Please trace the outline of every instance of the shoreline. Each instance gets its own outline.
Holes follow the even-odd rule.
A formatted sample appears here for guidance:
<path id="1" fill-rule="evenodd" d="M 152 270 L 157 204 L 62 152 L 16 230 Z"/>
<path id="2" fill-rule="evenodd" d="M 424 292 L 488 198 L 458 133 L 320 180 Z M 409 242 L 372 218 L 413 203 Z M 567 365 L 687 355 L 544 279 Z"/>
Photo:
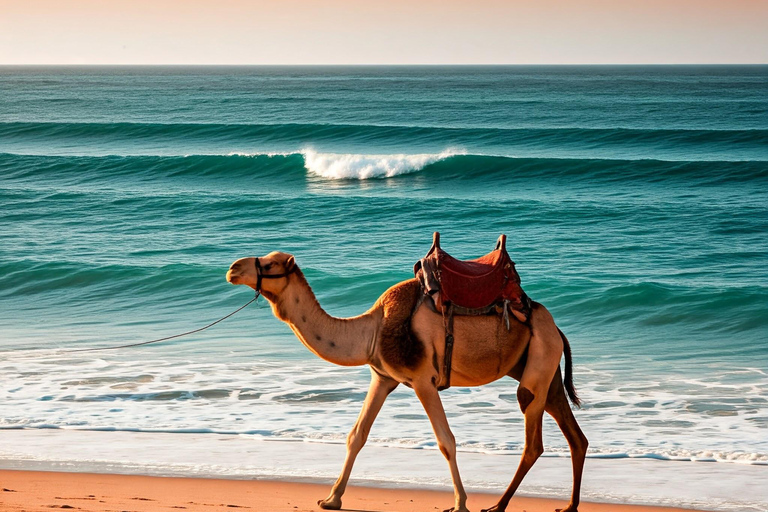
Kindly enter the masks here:
<path id="1" fill-rule="evenodd" d="M 172 434 L 54 430 L 4 430 L 0 456 L 0 471 L 113 475 L 250 482 L 263 481 L 282 483 L 296 482 L 319 486 L 321 496 L 312 495 L 307 507 L 326 495 L 339 473 L 346 451 L 346 445 L 290 441 L 262 440 L 236 435 Z M 612 506 L 623 504 L 639 506 L 729 512 L 764 512 L 768 503 L 768 490 L 765 486 L 766 466 L 638 459 L 609 459 L 591 458 L 586 462 L 581 501 Z M 451 493 L 450 475 L 442 453 L 433 449 L 405 450 L 372 445 L 366 447 L 356 463 L 350 482 L 352 486 L 393 491 L 400 489 Z M 519 458 L 513 455 L 491 455 L 459 452 L 459 465 L 467 492 L 498 499 L 514 474 Z M 541 457 L 527 476 L 518 492 L 518 496 L 562 502 L 570 497 L 572 480 L 570 459 L 566 457 Z M 104 510 L 137 510 L 129 507 Z M 9 486 L 0 480 L 0 488 Z"/>
<path id="2" fill-rule="evenodd" d="M 70 472 L 50 472 L 19 470 L 0 470 L 0 509 L 9 512 L 66 509 L 87 511 L 128 510 L 132 512 L 151 512 L 168 509 L 202 512 L 225 509 L 279 512 L 308 512 L 321 510 L 316 501 L 327 496 L 331 486 L 322 484 L 266 480 L 233 480 L 214 478 L 171 477 Z M 343 499 L 343 510 L 391 512 L 418 512 L 449 509 L 453 502 L 453 492 L 405 488 L 385 488 L 350 485 Z M 619 504 L 582 502 L 579 508 L 580 512 L 677 512 L 690 509 Z M 530 512 L 549 512 L 567 505 L 566 501 L 522 496 L 513 498 L 508 509 Z M 468 499 L 469 510 L 479 511 L 496 503 L 499 494 L 471 492 Z"/>

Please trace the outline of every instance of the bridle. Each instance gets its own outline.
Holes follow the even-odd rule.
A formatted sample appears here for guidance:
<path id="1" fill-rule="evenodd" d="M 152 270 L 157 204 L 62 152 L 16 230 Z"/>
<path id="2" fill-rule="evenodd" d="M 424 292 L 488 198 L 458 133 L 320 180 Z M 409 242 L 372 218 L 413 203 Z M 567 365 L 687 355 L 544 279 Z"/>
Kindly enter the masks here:
<path id="1" fill-rule="evenodd" d="M 263 268 L 261 265 L 260 258 L 254 258 L 255 262 L 255 267 L 257 276 L 257 280 L 255 289 L 257 298 L 261 293 L 261 285 L 263 279 L 275 279 L 287 277 L 291 274 L 295 272 L 297 268 L 295 261 L 294 260 L 293 264 L 286 272 L 278 274 L 263 274 Z"/>

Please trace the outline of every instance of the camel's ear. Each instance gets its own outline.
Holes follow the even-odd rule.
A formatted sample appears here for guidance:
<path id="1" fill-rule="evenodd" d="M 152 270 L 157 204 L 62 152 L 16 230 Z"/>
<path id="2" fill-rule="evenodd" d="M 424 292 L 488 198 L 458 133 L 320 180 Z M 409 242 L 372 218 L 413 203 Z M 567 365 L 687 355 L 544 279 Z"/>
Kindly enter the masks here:
<path id="1" fill-rule="evenodd" d="M 292 255 L 286 260 L 285 265 L 285 271 L 288 272 L 292 271 L 296 264 L 295 259 L 293 255 Z"/>

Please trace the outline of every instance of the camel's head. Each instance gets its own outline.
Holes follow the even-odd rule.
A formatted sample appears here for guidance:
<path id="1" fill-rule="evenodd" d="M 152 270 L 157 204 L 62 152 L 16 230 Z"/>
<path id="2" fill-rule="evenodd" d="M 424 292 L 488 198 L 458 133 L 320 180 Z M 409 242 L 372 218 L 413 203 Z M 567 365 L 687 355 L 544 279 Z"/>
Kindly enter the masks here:
<path id="1" fill-rule="evenodd" d="M 230 267 L 226 275 L 227 281 L 236 285 L 246 285 L 263 294 L 267 299 L 271 300 L 282 292 L 288 284 L 291 274 L 297 270 L 294 258 L 290 253 L 272 252 L 265 256 L 257 258 L 253 257 L 242 258 L 234 262 Z"/>

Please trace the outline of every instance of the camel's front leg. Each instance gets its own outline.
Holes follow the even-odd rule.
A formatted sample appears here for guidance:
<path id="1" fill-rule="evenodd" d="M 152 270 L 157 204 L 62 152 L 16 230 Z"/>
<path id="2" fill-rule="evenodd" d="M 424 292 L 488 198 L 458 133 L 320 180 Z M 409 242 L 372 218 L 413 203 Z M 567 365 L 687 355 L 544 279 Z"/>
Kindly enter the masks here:
<path id="1" fill-rule="evenodd" d="M 321 508 L 337 510 L 341 508 L 341 498 L 345 491 L 356 457 L 366 442 L 371 427 L 383 404 L 387 397 L 397 386 L 398 382 L 390 378 L 381 376 L 371 369 L 372 376 L 370 386 L 363 406 L 356 422 L 347 438 L 347 453 L 341 474 L 336 481 L 328 498 L 317 501 Z"/>
<path id="2" fill-rule="evenodd" d="M 445 512 L 468 512 L 466 505 L 467 496 L 462 484 L 456 459 L 456 450 L 455 439 L 451 431 L 437 390 L 434 385 L 427 384 L 422 386 L 414 385 L 414 391 L 421 402 L 431 422 L 438 443 L 438 447 L 449 463 L 455 496 L 455 506 Z"/>

